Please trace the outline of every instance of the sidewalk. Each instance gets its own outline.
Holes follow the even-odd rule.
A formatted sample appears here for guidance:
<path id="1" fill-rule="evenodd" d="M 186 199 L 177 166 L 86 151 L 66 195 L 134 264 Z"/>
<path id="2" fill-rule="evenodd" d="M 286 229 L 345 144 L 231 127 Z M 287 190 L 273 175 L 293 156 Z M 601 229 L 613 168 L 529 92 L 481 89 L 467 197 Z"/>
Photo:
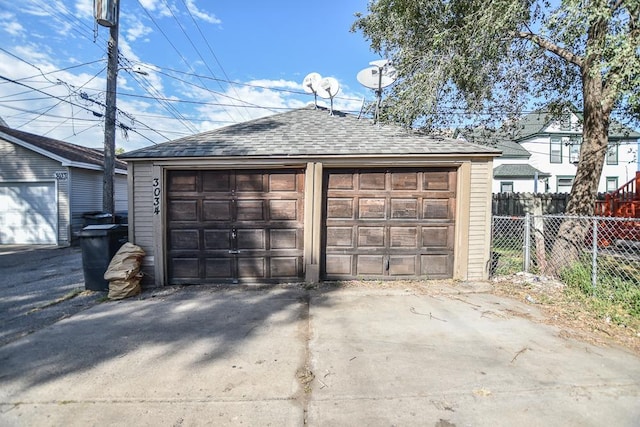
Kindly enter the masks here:
<path id="1" fill-rule="evenodd" d="M 0 425 L 144 425 L 153 426 L 194 425 L 275 425 L 279 426 L 326 425 L 465 425 L 484 426 L 517 425 L 640 425 L 640 358 L 620 349 L 599 347 L 566 338 L 561 330 L 529 320 L 541 316 L 530 306 L 484 293 L 439 293 L 425 296 L 401 289 L 341 289 L 328 287 L 309 291 L 295 287 L 233 290 L 196 286 L 143 293 L 143 299 L 102 303 L 0 348 Z"/>

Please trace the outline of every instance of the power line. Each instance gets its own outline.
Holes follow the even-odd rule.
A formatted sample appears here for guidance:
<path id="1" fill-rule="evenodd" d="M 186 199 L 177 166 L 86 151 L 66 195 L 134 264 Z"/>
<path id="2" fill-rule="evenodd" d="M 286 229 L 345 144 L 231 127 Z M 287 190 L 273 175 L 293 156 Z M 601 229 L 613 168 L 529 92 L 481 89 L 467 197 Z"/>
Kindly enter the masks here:
<path id="1" fill-rule="evenodd" d="M 161 33 L 174 50 L 186 65 L 191 68 L 190 64 L 169 38 L 156 21 L 153 17 L 142 4 L 139 0 L 138 3 Z M 234 120 L 232 116 L 227 109 L 224 110 L 231 119 Z M 205 87 L 207 86 L 202 82 Z"/>
<path id="2" fill-rule="evenodd" d="M 220 69 L 228 82 L 230 79 L 227 74 L 224 68 L 218 59 L 207 39 L 204 35 L 199 25 L 193 16 L 188 6 L 184 0 L 181 0 L 187 12 L 191 18 L 201 37 L 204 41 L 209 51 L 218 65 Z M 230 85 L 236 96 L 239 100 L 241 98 L 234 85 Z M 203 60 L 208 69 L 208 63 Z M 211 72 L 212 75 L 215 79 L 215 75 Z M 222 90 L 222 86 L 219 81 L 219 83 Z"/>

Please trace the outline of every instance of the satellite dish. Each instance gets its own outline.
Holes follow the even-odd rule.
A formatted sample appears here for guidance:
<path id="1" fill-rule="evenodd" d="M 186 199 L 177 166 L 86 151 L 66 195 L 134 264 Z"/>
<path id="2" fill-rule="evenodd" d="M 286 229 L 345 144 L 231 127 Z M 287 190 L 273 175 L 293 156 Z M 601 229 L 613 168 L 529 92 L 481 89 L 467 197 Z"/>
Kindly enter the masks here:
<path id="1" fill-rule="evenodd" d="M 390 85 L 397 79 L 397 72 L 395 68 L 390 65 L 385 65 L 381 67 L 374 66 L 361 70 L 357 75 L 357 80 L 364 86 L 377 91 Z"/>
<path id="2" fill-rule="evenodd" d="M 333 116 L 333 98 L 336 96 L 340 89 L 339 83 L 334 77 L 328 77 L 324 78 L 318 82 L 316 90 L 318 95 L 325 99 L 328 98 L 330 99 L 330 109 L 329 114 Z"/>
<path id="3" fill-rule="evenodd" d="M 320 74 L 315 72 L 311 72 L 304 79 L 302 84 L 303 88 L 306 93 L 314 93 L 314 105 L 317 110 L 317 91 L 318 85 L 322 78 Z"/>
<path id="4" fill-rule="evenodd" d="M 322 79 L 321 75 L 318 73 L 312 72 L 305 77 L 303 81 L 303 88 L 306 93 L 317 93 L 317 92 L 315 88 L 316 87 L 318 82 Z"/>
<path id="5" fill-rule="evenodd" d="M 357 80 L 365 87 L 375 90 L 377 98 L 377 104 L 374 119 L 375 124 L 378 120 L 382 96 L 382 89 L 392 84 L 397 78 L 397 70 L 391 65 L 389 60 L 385 59 L 380 60 L 372 61 L 368 64 L 372 66 L 362 70 L 357 75 Z"/>
<path id="6" fill-rule="evenodd" d="M 333 98 L 338 93 L 340 88 L 338 82 L 335 78 L 331 77 L 327 77 L 319 81 L 317 88 L 317 93 L 320 97 L 325 98 Z"/>

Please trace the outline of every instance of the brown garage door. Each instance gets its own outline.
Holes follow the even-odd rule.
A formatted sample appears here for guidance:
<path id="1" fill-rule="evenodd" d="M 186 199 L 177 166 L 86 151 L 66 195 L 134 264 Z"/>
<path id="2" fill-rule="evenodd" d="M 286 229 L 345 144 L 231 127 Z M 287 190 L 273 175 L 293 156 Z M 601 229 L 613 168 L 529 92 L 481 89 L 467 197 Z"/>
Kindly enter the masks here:
<path id="1" fill-rule="evenodd" d="M 324 189 L 326 196 L 324 211 L 324 243 L 323 264 L 324 278 L 331 280 L 365 278 L 451 278 L 453 273 L 453 261 L 456 176 L 456 169 L 420 169 L 326 170 L 324 176 Z"/>
<path id="2" fill-rule="evenodd" d="M 303 277 L 303 218 L 304 176 L 301 170 L 285 170 L 191 171 L 167 171 L 167 239 L 169 284 L 194 283 L 236 282 L 295 280 Z"/>

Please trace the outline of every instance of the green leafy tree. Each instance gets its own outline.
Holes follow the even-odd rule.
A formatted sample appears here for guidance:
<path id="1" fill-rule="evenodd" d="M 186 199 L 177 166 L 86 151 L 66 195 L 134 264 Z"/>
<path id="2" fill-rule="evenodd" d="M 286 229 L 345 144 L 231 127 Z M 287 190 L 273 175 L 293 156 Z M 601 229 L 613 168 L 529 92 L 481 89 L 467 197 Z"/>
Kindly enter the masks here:
<path id="1" fill-rule="evenodd" d="M 370 42 L 373 50 L 391 59 L 399 74 L 399 79 L 384 102 L 381 119 L 433 130 L 447 125 L 461 114 L 488 122 L 517 118 L 523 109 L 545 104 L 553 115 L 569 103 L 583 110 L 583 140 L 578 167 L 567 209 L 567 214 L 588 215 L 593 213 L 594 200 L 606 156 L 609 124 L 613 113 L 629 118 L 640 119 L 640 0 L 567 0 L 553 1 L 513 0 L 373 0 L 368 4 L 369 14 L 357 15 L 352 31 L 361 31 Z"/>

